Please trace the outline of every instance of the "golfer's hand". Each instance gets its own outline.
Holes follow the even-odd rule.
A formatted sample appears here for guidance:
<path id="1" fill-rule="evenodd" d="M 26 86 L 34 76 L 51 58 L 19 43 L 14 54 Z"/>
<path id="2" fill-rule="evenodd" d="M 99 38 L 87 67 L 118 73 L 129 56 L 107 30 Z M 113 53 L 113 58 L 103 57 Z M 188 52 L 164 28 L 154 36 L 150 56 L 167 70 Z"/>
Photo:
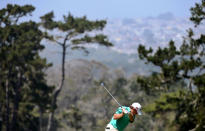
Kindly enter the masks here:
<path id="1" fill-rule="evenodd" d="M 122 109 L 123 114 L 127 114 L 129 112 L 123 108 Z"/>

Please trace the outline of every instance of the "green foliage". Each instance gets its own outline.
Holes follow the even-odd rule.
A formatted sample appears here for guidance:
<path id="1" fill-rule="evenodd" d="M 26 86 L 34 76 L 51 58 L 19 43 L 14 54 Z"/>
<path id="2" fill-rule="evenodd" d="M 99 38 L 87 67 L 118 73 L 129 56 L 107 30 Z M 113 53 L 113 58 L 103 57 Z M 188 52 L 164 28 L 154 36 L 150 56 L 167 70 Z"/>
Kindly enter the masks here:
<path id="1" fill-rule="evenodd" d="M 75 17 L 70 14 L 63 16 L 64 20 L 62 21 L 54 21 L 54 13 L 52 12 L 49 13 L 41 17 L 42 22 L 41 25 L 46 29 L 52 30 L 54 29 L 58 29 L 58 30 L 66 33 L 66 35 L 64 36 L 60 36 L 58 35 L 54 37 L 53 35 L 48 35 L 48 39 L 57 43 L 66 44 L 72 48 L 72 49 L 76 49 L 83 48 L 82 45 L 82 44 L 91 43 L 98 43 L 102 45 L 108 46 L 112 46 L 112 43 L 110 43 L 105 35 L 101 34 L 93 36 L 89 36 L 88 33 L 92 31 L 96 31 L 101 30 L 105 27 L 106 21 L 104 20 L 98 21 L 91 21 L 86 18 L 86 16 L 82 17 Z M 58 41 L 58 38 L 64 38 L 63 41 L 63 42 Z M 82 36 L 83 34 L 83 38 Z"/>
<path id="2" fill-rule="evenodd" d="M 83 128 L 82 125 L 82 120 L 83 114 L 80 110 L 79 108 L 74 105 L 72 105 L 70 109 L 65 110 L 62 112 L 60 114 L 59 118 L 61 121 L 65 121 L 65 124 L 62 123 L 64 122 L 61 122 L 62 126 L 62 128 L 70 127 L 73 130 L 79 130 Z"/>
<path id="3" fill-rule="evenodd" d="M 156 115 L 161 114 L 168 112 L 166 111 L 175 111 L 177 108 L 177 103 L 175 102 L 180 101 L 180 98 L 183 91 L 180 90 L 175 92 L 165 93 L 161 94 L 161 95 L 157 100 L 156 99 L 154 103 L 150 104 L 144 108 L 144 110 L 145 112 L 150 113 L 154 116 L 158 116 Z"/>
<path id="4" fill-rule="evenodd" d="M 161 86 L 161 93 L 164 93 L 152 104 L 146 107 L 146 111 L 155 114 L 155 116 L 161 117 L 160 114 L 164 114 L 168 112 L 175 112 L 175 120 L 173 121 L 175 125 L 180 131 L 192 130 L 204 130 L 204 121 L 205 117 L 204 112 L 205 105 L 204 96 L 204 91 L 205 87 L 204 82 L 205 61 L 204 60 L 205 56 L 204 43 L 205 45 L 203 33 L 199 38 L 194 38 L 194 34 L 191 28 L 190 30 L 189 28 L 187 37 L 185 37 L 183 42 L 179 49 L 176 49 L 173 41 L 170 42 L 168 48 L 161 49 L 160 46 L 154 53 L 151 48 L 147 50 L 144 46 L 140 45 L 138 49 L 139 54 L 140 58 L 145 60 L 159 67 L 160 67 L 160 72 L 152 74 L 151 76 L 147 77 L 137 78 L 140 85 L 145 88 L 145 90 L 153 93 L 152 91 L 156 92 Z M 192 17 L 190 18 L 197 26 L 205 19 L 204 14 L 205 1 L 203 0 L 201 3 L 197 3 L 195 7 L 191 9 Z M 184 87 L 182 92 L 177 88 L 169 90 L 173 88 L 176 83 L 181 81 L 186 83 L 187 87 Z"/>
<path id="5" fill-rule="evenodd" d="M 157 50 L 152 56 L 151 52 L 152 54 L 152 49 L 146 50 L 144 46 L 140 45 L 138 49 L 139 55 L 141 59 L 145 59 L 146 57 L 147 62 L 153 63 L 155 65 L 161 67 L 161 71 L 162 73 L 160 74 L 162 78 L 166 78 L 168 79 L 164 79 L 163 83 L 167 83 L 174 82 L 177 80 L 175 76 L 178 74 L 180 69 L 178 61 L 174 59 L 178 56 L 179 52 L 180 51 L 177 51 L 173 41 L 170 41 L 168 48 L 161 49 L 160 46 Z"/>
<path id="6" fill-rule="evenodd" d="M 192 15 L 190 18 L 191 22 L 192 21 L 197 25 L 198 25 L 203 21 L 205 17 L 205 13 L 204 9 L 205 5 L 205 1 L 203 0 L 201 0 L 201 3 L 196 3 L 194 8 L 193 6 L 190 10 Z"/>
<path id="7" fill-rule="evenodd" d="M 42 113 L 49 110 L 50 106 L 50 94 L 54 87 L 46 85 L 45 75 L 44 71 L 52 64 L 47 64 L 46 59 L 42 59 L 39 55 L 39 51 L 43 50 L 43 46 L 40 43 L 43 38 L 43 33 L 39 30 L 39 26 L 37 22 L 31 21 L 19 22 L 19 19 L 30 14 L 34 11 L 34 7 L 30 5 L 26 5 L 22 6 L 8 4 L 7 7 L 0 10 L 0 74 L 1 78 L 0 83 L 0 89 L 2 93 L 0 100 L 2 105 L 0 108 L 3 120 L 3 130 L 38 130 L 40 126 L 39 125 L 39 121 L 40 117 L 33 112 L 38 108 L 37 114 Z"/>
<path id="8" fill-rule="evenodd" d="M 16 5 L 14 5 L 8 4 L 6 8 L 1 9 L 0 14 L 0 25 L 6 26 L 10 25 L 15 24 L 18 22 L 19 18 L 23 17 L 29 14 L 31 14 L 31 12 L 33 12 L 35 8 L 33 6 L 27 5 L 22 6 Z"/>
<path id="9" fill-rule="evenodd" d="M 102 34 L 100 34 L 93 37 L 90 37 L 87 35 L 86 34 L 84 38 L 72 40 L 73 44 L 77 45 L 81 43 L 93 43 L 98 42 L 103 45 L 110 46 L 112 46 L 112 44 L 108 42 L 108 40 L 106 36 Z"/>

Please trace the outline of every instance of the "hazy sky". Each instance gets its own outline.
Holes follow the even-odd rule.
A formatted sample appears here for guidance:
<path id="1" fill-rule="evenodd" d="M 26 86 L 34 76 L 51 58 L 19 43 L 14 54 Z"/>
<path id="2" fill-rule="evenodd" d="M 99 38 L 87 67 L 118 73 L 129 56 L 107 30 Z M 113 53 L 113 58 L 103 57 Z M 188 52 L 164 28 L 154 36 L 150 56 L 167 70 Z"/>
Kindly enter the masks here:
<path id="1" fill-rule="evenodd" d="M 191 15 L 189 10 L 192 5 L 193 7 L 195 2 L 199 2 L 201 0 L 0 0 L 0 8 L 1 8 L 5 7 L 8 3 L 12 3 L 12 4 L 16 3 L 22 5 L 27 4 L 31 4 L 35 6 L 36 8 L 35 12 L 33 17 L 36 19 L 46 13 L 50 11 L 54 11 L 56 18 L 62 18 L 62 14 L 67 14 L 67 12 L 71 12 L 74 16 L 81 16 L 85 15 L 90 19 L 99 19 L 122 18 L 139 18 L 152 16 L 154 17 L 164 13 L 170 12 L 171 13 L 176 17 L 187 18 Z"/>

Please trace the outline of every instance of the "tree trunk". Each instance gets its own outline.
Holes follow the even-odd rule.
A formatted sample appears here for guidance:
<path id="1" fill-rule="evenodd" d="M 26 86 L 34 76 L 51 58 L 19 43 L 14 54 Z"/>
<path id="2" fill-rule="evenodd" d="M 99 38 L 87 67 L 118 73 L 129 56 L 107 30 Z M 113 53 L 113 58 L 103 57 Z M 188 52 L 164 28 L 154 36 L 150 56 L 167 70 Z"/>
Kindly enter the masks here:
<path id="1" fill-rule="evenodd" d="M 39 125 L 39 131 L 43 131 L 43 109 L 42 111 L 41 107 L 38 108 L 40 108 L 40 112 Z"/>
<path id="2" fill-rule="evenodd" d="M 3 118 L 2 120 L 2 114 L 0 114 L 0 131 L 2 130 L 2 122 Z M 0 104 L 0 106 L 1 106 L 1 105 Z"/>
<path id="3" fill-rule="evenodd" d="M 19 103 L 20 99 L 19 101 L 20 97 L 20 91 L 19 91 L 22 85 L 22 75 L 20 72 L 18 75 L 18 79 L 16 80 L 18 80 L 17 84 L 14 89 L 15 94 L 14 95 L 14 107 L 12 116 L 11 129 L 13 131 L 14 130 L 18 130 L 18 124 L 17 126 L 18 117 Z"/>
<path id="4" fill-rule="evenodd" d="M 6 131 L 10 131 L 10 124 L 9 119 L 10 113 L 9 100 L 9 81 L 7 77 L 6 84 L 6 112 L 5 119 L 6 127 Z"/>
<path id="5" fill-rule="evenodd" d="M 61 78 L 61 82 L 59 87 L 54 91 L 51 105 L 52 109 L 51 113 L 49 115 L 48 124 L 47 131 L 51 131 L 53 125 L 54 119 L 54 115 L 55 111 L 54 107 L 56 106 L 57 98 L 59 94 L 62 89 L 64 84 L 65 74 L 65 62 L 66 48 L 65 41 L 62 47 L 63 48 L 62 57 L 62 65 L 61 72 L 62 70 Z"/>

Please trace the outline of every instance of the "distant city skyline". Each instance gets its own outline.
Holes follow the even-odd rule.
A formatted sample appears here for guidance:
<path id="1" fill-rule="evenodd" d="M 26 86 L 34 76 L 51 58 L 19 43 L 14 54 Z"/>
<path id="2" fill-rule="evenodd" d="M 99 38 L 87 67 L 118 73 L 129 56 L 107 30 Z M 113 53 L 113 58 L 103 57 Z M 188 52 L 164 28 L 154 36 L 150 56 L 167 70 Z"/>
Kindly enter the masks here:
<path id="1" fill-rule="evenodd" d="M 39 20 L 39 17 L 51 11 L 54 11 L 56 19 L 62 19 L 62 16 L 67 14 L 69 12 L 75 16 L 82 16 L 86 15 L 89 19 L 105 19 L 126 18 L 136 18 L 155 17 L 159 16 L 161 14 L 168 13 L 172 14 L 177 17 L 184 18 L 188 18 L 190 15 L 190 11 L 189 9 L 195 5 L 195 3 L 201 1 L 199 0 L 154 0 L 154 2 L 149 2 L 152 0 L 126 0 L 128 1 L 122 0 L 100 0 L 102 1 L 94 0 L 41 0 L 1 0 L 0 3 L 0 8 L 4 8 L 8 4 L 20 4 L 18 5 L 32 4 L 36 9 L 33 13 L 32 19 Z"/>

